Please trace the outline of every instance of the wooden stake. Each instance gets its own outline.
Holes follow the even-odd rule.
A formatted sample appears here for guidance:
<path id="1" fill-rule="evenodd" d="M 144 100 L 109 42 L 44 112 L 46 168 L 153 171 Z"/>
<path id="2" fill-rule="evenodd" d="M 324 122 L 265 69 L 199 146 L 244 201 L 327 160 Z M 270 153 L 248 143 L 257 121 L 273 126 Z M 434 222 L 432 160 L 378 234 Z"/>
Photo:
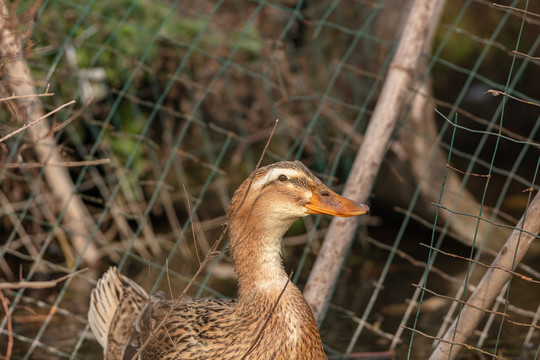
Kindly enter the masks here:
<path id="1" fill-rule="evenodd" d="M 436 19 L 438 4 L 441 0 L 415 0 L 408 17 L 404 31 L 397 50 L 391 63 L 382 90 L 365 135 L 364 140 L 354 162 L 351 172 L 342 195 L 364 203 L 367 199 L 375 177 L 378 171 L 396 123 L 400 119 L 405 102 L 410 95 L 409 88 L 413 80 L 414 70 L 418 63 L 428 35 L 430 23 Z M 325 239 L 310 275 L 303 294 L 312 307 L 316 319 L 320 321 L 324 314 L 330 297 L 333 286 L 337 279 L 344 258 L 352 240 L 359 220 L 358 216 L 353 218 L 334 218 L 327 232 Z"/>

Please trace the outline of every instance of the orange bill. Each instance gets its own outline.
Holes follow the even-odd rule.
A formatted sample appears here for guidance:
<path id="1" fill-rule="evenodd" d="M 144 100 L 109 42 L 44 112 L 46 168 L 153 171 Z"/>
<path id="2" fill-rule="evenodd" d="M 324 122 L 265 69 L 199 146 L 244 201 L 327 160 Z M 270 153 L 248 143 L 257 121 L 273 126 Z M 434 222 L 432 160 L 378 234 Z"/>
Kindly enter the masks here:
<path id="1" fill-rule="evenodd" d="M 322 184 L 317 184 L 314 182 L 310 184 L 313 191 L 313 195 L 310 202 L 305 205 L 308 214 L 327 214 L 335 216 L 346 217 L 361 215 L 365 214 L 369 212 L 369 208 L 368 206 L 346 198 L 334 192 Z"/>

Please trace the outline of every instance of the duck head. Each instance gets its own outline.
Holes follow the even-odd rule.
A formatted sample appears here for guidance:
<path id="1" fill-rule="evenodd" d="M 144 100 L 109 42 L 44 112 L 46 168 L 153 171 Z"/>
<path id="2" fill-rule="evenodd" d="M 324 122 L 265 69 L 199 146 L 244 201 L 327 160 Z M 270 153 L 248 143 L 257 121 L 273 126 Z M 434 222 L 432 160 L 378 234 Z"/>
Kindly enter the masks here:
<path id="1" fill-rule="evenodd" d="M 369 211 L 368 206 L 346 198 L 332 191 L 310 172 L 307 167 L 298 161 L 285 161 L 272 164 L 258 169 L 246 180 L 242 183 L 233 196 L 228 213 L 230 236 L 229 249 L 239 280 L 239 293 L 241 299 L 256 289 L 277 293 L 282 289 L 287 277 L 283 269 L 281 258 L 281 238 L 295 220 L 310 214 L 327 214 L 335 216 L 347 217 L 365 214 Z"/>
<path id="2" fill-rule="evenodd" d="M 266 231 L 275 230 L 282 235 L 296 219 L 312 214 L 325 214 L 343 217 L 347 217 L 365 214 L 369 211 L 368 206 L 346 198 L 332 191 L 319 180 L 305 165 L 298 161 L 282 161 L 260 168 L 241 184 L 235 193 L 230 203 L 228 216 L 233 234 L 239 224 L 245 232 L 262 226 Z"/>

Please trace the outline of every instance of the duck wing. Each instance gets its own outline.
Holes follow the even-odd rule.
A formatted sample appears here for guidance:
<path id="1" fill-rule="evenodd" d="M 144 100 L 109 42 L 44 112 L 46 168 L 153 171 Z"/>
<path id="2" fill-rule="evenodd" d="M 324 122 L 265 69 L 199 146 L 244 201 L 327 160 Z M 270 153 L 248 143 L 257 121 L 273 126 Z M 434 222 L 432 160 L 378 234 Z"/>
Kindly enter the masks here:
<path id="1" fill-rule="evenodd" d="M 159 300 L 157 295 L 151 302 L 146 304 L 137 319 L 130 343 L 131 347 L 125 354 L 124 359 L 131 359 L 145 343 L 141 356 L 142 359 L 202 359 L 207 358 L 209 351 L 217 351 L 221 348 L 225 348 L 225 340 L 229 338 L 228 329 L 230 330 L 232 324 L 227 324 L 234 318 L 230 316 L 236 304 L 236 299 L 186 299 L 179 303 L 174 300 Z M 156 328 L 166 318 L 162 327 Z"/>

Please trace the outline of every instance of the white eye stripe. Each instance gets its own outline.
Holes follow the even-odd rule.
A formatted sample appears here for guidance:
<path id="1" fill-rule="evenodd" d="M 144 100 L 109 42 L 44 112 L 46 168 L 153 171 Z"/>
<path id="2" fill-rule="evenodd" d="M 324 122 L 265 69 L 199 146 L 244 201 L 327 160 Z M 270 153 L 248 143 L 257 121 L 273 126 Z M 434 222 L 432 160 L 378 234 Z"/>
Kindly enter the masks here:
<path id="1" fill-rule="evenodd" d="M 251 187 L 255 189 L 262 188 L 266 184 L 271 182 L 277 180 L 280 175 L 284 175 L 288 178 L 301 177 L 306 175 L 302 172 L 294 169 L 282 168 L 276 168 L 269 171 L 266 175 L 254 181 Z"/>
<path id="2" fill-rule="evenodd" d="M 277 180 L 280 175 L 285 175 L 287 178 L 302 177 L 306 175 L 304 173 L 294 169 L 281 169 L 277 168 L 270 171 L 268 175 L 268 181 L 272 181 Z"/>

